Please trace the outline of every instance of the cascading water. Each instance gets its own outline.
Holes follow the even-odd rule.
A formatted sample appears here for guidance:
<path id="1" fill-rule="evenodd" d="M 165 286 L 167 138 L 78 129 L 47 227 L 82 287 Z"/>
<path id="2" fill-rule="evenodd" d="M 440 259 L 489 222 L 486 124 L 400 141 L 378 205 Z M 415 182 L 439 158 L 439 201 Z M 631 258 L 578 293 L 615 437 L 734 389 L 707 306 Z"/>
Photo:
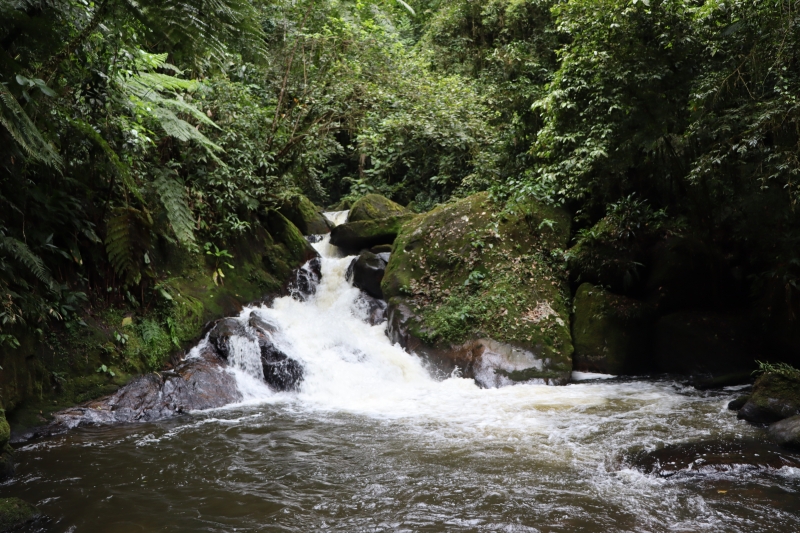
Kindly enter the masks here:
<path id="1" fill-rule="evenodd" d="M 76 430 L 60 438 L 22 448 L 23 468 L 14 482 L 17 494 L 37 503 L 56 520 L 45 531 L 99 532 L 104 531 L 382 531 L 669 532 L 673 531 L 788 532 L 800 530 L 800 469 L 790 466 L 754 469 L 745 464 L 694 475 L 713 454 L 705 454 L 689 467 L 690 474 L 666 478 L 634 466 L 634 457 L 670 444 L 700 442 L 761 442 L 763 430 L 738 421 L 725 405 L 738 391 L 698 391 L 669 380 L 600 379 L 613 377 L 575 374 L 584 381 L 566 386 L 524 385 L 484 390 L 456 374 L 442 381 L 432 378 L 418 358 L 391 344 L 382 325 L 368 325 L 369 306 L 344 278 L 350 260 L 325 238 L 313 245 L 320 253 L 321 279 L 313 294 L 303 298 L 282 297 L 268 305 L 245 308 L 238 319 L 250 336 L 232 337 L 229 364 L 245 402 L 157 424 Z M 303 377 L 296 392 L 275 392 L 264 384 L 262 362 L 253 322 L 268 324 L 273 346 L 303 367 Z"/>

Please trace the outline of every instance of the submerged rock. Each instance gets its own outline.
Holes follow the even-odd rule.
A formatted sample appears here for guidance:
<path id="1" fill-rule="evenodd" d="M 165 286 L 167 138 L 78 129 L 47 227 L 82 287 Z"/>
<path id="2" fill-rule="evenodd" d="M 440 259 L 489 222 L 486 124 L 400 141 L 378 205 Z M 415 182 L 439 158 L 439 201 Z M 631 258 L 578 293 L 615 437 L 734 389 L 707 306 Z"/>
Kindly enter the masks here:
<path id="1" fill-rule="evenodd" d="M 301 301 L 305 301 L 311 296 L 316 293 L 316 288 L 321 279 L 321 261 L 319 257 L 315 257 L 308 261 L 300 268 L 295 271 L 294 276 L 289 282 L 287 286 L 287 292 L 294 298 Z"/>
<path id="2" fill-rule="evenodd" d="M 346 275 L 347 281 L 352 281 L 353 285 L 369 294 L 371 297 L 382 299 L 383 295 L 381 288 L 381 284 L 389 257 L 389 254 L 377 254 L 367 251 L 363 251 L 360 255 L 351 262 L 347 270 Z"/>
<path id="3" fill-rule="evenodd" d="M 648 474 L 654 474 L 664 478 L 676 475 L 698 475 L 731 472 L 773 469 L 779 469 L 785 466 L 800 468 L 800 458 L 793 455 L 774 445 L 751 441 L 713 441 L 672 445 L 652 452 L 637 454 L 631 459 L 632 466 Z"/>
<path id="4" fill-rule="evenodd" d="M 578 289 L 574 299 L 574 316 L 572 324 L 573 341 L 575 348 L 573 359 L 575 370 L 615 374 L 631 374 L 647 370 L 652 364 L 648 359 L 649 344 L 652 328 L 652 315 L 643 303 L 625 297 L 612 294 L 599 287 L 584 282 Z"/>
<path id="5" fill-rule="evenodd" d="M 407 209 L 396 203 L 378 194 L 368 194 L 353 204 L 349 211 L 347 222 L 354 222 L 374 220 L 397 216 L 405 215 L 409 213 Z"/>
<path id="6" fill-rule="evenodd" d="M 364 311 L 365 321 L 371 325 L 376 325 L 385 322 L 387 317 L 387 304 L 384 300 L 373 297 L 363 291 L 358 299 L 357 303 Z"/>
<path id="7" fill-rule="evenodd" d="M 572 346 L 569 326 L 568 291 L 565 272 L 552 252 L 564 249 L 569 237 L 569 216 L 563 211 L 542 205 L 533 200 L 511 205 L 497 204 L 483 192 L 437 208 L 416 218 L 404 226 L 395 243 L 382 283 L 382 290 L 389 303 L 388 336 L 406 349 L 426 358 L 443 372 L 459 371 L 486 387 L 533 381 L 561 384 L 568 382 L 572 368 Z"/>
<path id="8" fill-rule="evenodd" d="M 346 250 L 358 250 L 384 244 L 392 244 L 396 238 L 403 225 L 414 218 L 413 213 L 383 218 L 353 222 L 349 221 L 332 229 L 330 243 Z"/>
<path id="9" fill-rule="evenodd" d="M 764 373 L 755 382 L 752 393 L 738 412 L 738 418 L 757 423 L 770 423 L 800 414 L 800 381 L 777 373 Z"/>
<path id="10" fill-rule="evenodd" d="M 0 533 L 16 530 L 32 522 L 41 517 L 40 511 L 34 506 L 18 498 L 13 497 L 11 498 L 0 498 Z"/>
<path id="11" fill-rule="evenodd" d="M 791 417 L 781 420 L 770 425 L 768 429 L 769 436 L 779 445 L 795 449 L 800 449 L 800 415 L 796 415 Z"/>
<path id="12" fill-rule="evenodd" d="M 280 391 L 296 391 L 303 379 L 303 368 L 300 363 L 289 357 L 276 347 L 273 335 L 278 331 L 275 326 L 266 322 L 255 313 L 251 312 L 249 319 L 250 326 L 254 329 L 258 343 L 265 382 L 274 389 Z"/>

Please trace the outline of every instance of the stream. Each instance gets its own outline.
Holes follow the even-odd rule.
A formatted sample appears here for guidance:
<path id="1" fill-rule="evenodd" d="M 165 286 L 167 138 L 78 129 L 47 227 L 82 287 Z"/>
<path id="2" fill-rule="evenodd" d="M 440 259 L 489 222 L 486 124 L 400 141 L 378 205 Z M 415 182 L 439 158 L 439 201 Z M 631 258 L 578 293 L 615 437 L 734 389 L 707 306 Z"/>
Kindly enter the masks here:
<path id="1" fill-rule="evenodd" d="M 274 393 L 259 379 L 258 347 L 238 346 L 232 369 L 244 400 L 238 404 L 153 423 L 80 428 L 18 448 L 17 476 L 2 485 L 0 496 L 18 496 L 38 506 L 48 518 L 25 531 L 85 533 L 104 532 L 304 532 L 324 530 L 348 532 L 417 531 L 586 532 L 800 532 L 800 467 L 734 466 L 728 469 L 685 471 L 667 477 L 636 467 L 637 457 L 673 444 L 708 442 L 762 443 L 764 431 L 739 420 L 726 406 L 737 390 L 700 391 L 669 379 L 620 379 L 601 375 L 575 374 L 576 382 L 566 386 L 524 385 L 484 390 L 457 375 L 435 380 L 418 358 L 391 344 L 384 332 L 385 324 L 371 326 L 363 320 L 369 311 L 344 276 L 352 257 L 345 257 L 325 239 L 313 245 L 321 254 L 322 281 L 308 301 L 280 297 L 269 307 L 249 307 L 242 312 L 243 319 L 252 312 L 280 328 L 275 339 L 283 352 L 303 365 L 304 378 L 298 391 Z"/>

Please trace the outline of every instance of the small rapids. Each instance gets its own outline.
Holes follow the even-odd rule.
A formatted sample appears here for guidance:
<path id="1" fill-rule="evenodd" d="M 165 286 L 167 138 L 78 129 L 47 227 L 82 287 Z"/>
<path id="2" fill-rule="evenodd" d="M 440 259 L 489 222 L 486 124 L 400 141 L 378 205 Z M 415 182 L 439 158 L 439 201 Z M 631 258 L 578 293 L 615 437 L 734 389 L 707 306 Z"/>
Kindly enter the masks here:
<path id="1" fill-rule="evenodd" d="M 800 469 L 792 467 L 735 470 L 664 478 L 633 467 L 635 456 L 669 445 L 702 441 L 763 441 L 763 430 L 741 422 L 725 407 L 736 391 L 698 391 L 670 380 L 625 380 L 603 375 L 581 374 L 568 386 L 525 385 L 481 390 L 473 381 L 456 376 L 435 380 L 420 359 L 391 344 L 382 325 L 368 325 L 369 305 L 344 278 L 350 260 L 324 238 L 313 245 L 321 255 L 321 281 L 305 300 L 283 296 L 267 306 L 245 308 L 238 319 L 245 325 L 253 314 L 275 328 L 272 339 L 281 352 L 303 365 L 303 378 L 297 391 L 276 393 L 264 384 L 258 343 L 245 337 L 232 338 L 230 363 L 244 402 L 158 423 L 82 429 L 21 448 L 18 475 L 2 489 L 37 504 L 51 518 L 28 531 L 90 532 L 179 531 L 194 532 L 329 531 L 688 532 L 791 532 L 800 530 Z M 345 212 L 328 216 L 336 223 L 344 222 Z"/>

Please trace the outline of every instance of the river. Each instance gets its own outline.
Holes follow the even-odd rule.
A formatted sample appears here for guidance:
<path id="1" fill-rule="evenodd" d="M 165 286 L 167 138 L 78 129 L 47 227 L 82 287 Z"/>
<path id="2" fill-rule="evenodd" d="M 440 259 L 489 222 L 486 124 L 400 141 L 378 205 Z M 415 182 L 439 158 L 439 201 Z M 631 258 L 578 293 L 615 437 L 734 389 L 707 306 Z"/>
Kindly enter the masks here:
<path id="1" fill-rule="evenodd" d="M 311 532 L 453 531 L 554 532 L 800 532 L 800 468 L 744 468 L 663 477 L 635 467 L 636 457 L 671 444 L 705 441 L 761 442 L 764 431 L 739 420 L 726 407 L 736 390 L 699 391 L 670 379 L 618 379 L 607 376 L 575 375 L 580 380 L 567 386 L 525 385 L 486 390 L 456 375 L 444 380 L 433 379 L 419 359 L 388 342 L 383 325 L 371 326 L 362 320 L 368 310 L 358 300 L 359 291 L 343 280 L 349 260 L 324 240 L 314 245 L 322 256 L 322 280 L 314 296 L 304 302 L 284 296 L 268 307 L 244 309 L 242 319 L 254 312 L 279 327 L 280 349 L 303 364 L 305 377 L 299 392 L 274 393 L 261 383 L 244 345 L 234 371 L 245 402 L 155 423 L 79 429 L 19 448 L 17 475 L 1 487 L 0 496 L 17 496 L 36 504 L 49 518 L 25 531 L 85 533 L 106 532 Z"/>

